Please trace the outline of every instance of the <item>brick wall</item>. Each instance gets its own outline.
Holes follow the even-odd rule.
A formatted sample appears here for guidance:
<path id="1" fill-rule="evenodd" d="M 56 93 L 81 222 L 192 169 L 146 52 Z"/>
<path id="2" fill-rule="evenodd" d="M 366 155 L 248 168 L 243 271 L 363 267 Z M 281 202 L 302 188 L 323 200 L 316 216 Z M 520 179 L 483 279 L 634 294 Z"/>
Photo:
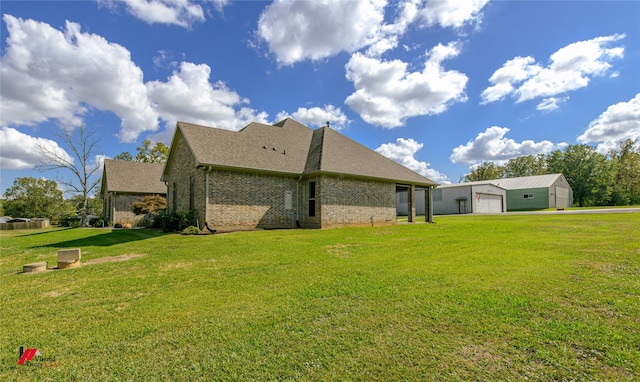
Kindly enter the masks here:
<path id="1" fill-rule="evenodd" d="M 379 225 L 396 224 L 396 210 L 395 197 L 396 184 L 392 183 L 325 176 L 320 180 L 320 202 L 322 214 L 322 228 L 345 226 Z"/>
<path id="2" fill-rule="evenodd" d="M 117 193 L 112 197 L 110 198 L 112 205 L 113 216 L 108 217 L 112 222 L 112 224 L 122 224 L 129 223 L 133 225 L 137 224 L 145 215 L 137 215 L 132 212 L 131 208 L 134 202 L 142 200 L 147 195 L 139 194 L 121 194 Z"/>
<path id="3" fill-rule="evenodd" d="M 297 192 L 297 180 L 293 177 L 286 177 L 274 175 L 214 170 L 209 173 L 209 194 L 208 221 L 211 228 L 225 230 L 264 228 L 290 228 L 295 227 L 295 216 Z M 292 210 L 285 210 L 285 195 L 286 191 L 291 191 Z"/>
<path id="4" fill-rule="evenodd" d="M 191 202 L 191 178 L 194 178 L 193 206 L 196 212 L 196 216 L 202 229 L 204 223 L 205 187 L 205 178 L 204 171 L 196 168 L 196 161 L 184 138 L 180 137 L 176 143 L 175 153 L 166 177 L 168 191 L 167 198 L 167 207 L 168 211 L 183 212 L 189 211 Z"/>

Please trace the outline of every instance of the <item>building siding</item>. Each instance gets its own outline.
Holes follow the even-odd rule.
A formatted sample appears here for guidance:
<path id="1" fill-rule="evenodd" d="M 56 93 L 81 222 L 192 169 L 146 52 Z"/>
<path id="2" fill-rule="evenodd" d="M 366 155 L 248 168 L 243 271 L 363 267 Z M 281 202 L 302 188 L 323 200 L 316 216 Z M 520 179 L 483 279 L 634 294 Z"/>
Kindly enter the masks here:
<path id="1" fill-rule="evenodd" d="M 507 206 L 509 211 L 525 210 L 542 209 L 549 208 L 549 188 L 535 188 L 512 190 L 507 190 Z M 531 195 L 534 196 L 525 198 L 524 195 Z"/>

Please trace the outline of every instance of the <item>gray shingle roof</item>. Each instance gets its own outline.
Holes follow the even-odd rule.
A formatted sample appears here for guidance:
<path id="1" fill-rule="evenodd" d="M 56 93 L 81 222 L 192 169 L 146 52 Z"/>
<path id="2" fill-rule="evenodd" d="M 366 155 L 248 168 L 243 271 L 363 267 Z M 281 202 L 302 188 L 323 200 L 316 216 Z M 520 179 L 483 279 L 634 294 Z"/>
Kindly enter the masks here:
<path id="1" fill-rule="evenodd" d="M 324 173 L 353 176 L 407 183 L 425 186 L 436 185 L 433 181 L 391 160 L 327 127 L 313 130 L 291 119 L 286 119 L 274 125 L 268 125 L 254 122 L 237 132 L 181 122 L 178 122 L 175 140 L 179 133 L 184 137 L 196 159 L 197 165 L 204 165 L 225 168 L 246 169 L 296 175 L 309 175 L 317 173 Z"/>
<path id="2" fill-rule="evenodd" d="M 313 131 L 305 126 L 289 119 L 277 125 L 269 125 L 253 122 L 239 132 L 180 122 L 178 122 L 177 127 L 191 149 L 199 165 L 210 165 L 226 168 L 250 169 L 280 173 L 299 174 L 303 172 Z"/>
<path id="3" fill-rule="evenodd" d="M 164 164 L 148 163 L 107 159 L 104 162 L 104 166 L 102 184 L 102 194 L 106 191 L 114 192 L 142 193 L 147 194 L 166 194 L 167 189 L 165 184 L 161 180 Z"/>

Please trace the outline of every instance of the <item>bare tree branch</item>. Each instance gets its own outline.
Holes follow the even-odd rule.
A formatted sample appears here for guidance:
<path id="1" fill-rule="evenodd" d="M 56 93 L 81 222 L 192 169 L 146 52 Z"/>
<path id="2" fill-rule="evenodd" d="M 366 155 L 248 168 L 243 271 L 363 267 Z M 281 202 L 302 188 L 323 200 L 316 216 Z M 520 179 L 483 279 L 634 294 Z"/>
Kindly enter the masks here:
<path id="1" fill-rule="evenodd" d="M 71 172 L 72 176 L 70 180 L 57 180 L 75 193 L 82 195 L 83 203 L 79 212 L 82 219 L 81 223 L 84 227 L 86 220 L 88 199 L 90 194 L 100 182 L 100 179 L 95 179 L 96 172 L 99 170 L 99 164 L 91 161 L 97 154 L 99 140 L 95 135 L 95 131 L 89 130 L 83 126 L 70 130 L 62 128 L 56 130 L 55 134 L 72 154 L 71 156 L 66 152 L 56 150 L 50 146 L 38 145 L 37 149 L 41 157 L 41 164 L 35 167 L 41 171 L 57 170 L 60 169 Z"/>

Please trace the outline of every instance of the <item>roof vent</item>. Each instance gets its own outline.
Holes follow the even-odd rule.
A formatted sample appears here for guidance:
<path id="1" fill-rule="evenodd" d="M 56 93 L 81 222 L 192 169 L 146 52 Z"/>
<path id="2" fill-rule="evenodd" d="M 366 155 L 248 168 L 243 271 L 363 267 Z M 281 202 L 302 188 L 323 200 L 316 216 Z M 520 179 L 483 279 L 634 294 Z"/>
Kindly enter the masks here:
<path id="1" fill-rule="evenodd" d="M 266 144 L 264 147 L 263 145 L 263 149 L 267 149 L 267 148 Z"/>

